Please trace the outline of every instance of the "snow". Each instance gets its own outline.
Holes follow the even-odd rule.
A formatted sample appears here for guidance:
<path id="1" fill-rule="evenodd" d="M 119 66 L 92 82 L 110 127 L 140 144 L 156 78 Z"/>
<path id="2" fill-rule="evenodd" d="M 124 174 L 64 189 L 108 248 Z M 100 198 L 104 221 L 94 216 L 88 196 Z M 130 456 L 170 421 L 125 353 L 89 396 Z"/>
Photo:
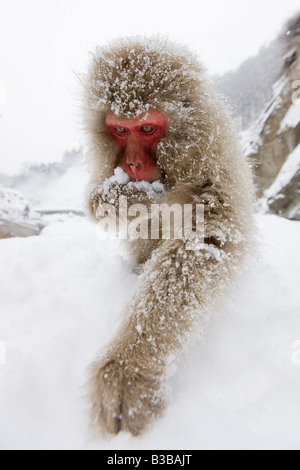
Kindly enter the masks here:
<path id="1" fill-rule="evenodd" d="M 232 294 L 221 308 L 213 312 L 205 341 L 192 348 L 181 361 L 171 380 L 172 392 L 168 409 L 144 436 L 136 439 L 126 433 L 96 442 L 92 441 L 87 430 L 86 404 L 83 398 L 87 367 L 95 358 L 98 351 L 106 346 L 117 326 L 122 307 L 132 293 L 137 278 L 123 261 L 117 240 L 98 240 L 95 226 L 82 217 L 65 217 L 61 223 L 54 216 L 39 238 L 1 240 L 0 247 L 1 346 L 6 348 L 6 365 L 0 365 L 0 449 L 202 449 L 300 449 L 299 412 L 300 380 L 299 348 L 300 332 L 300 293 L 299 286 L 300 254 L 299 250 L 300 224 L 270 215 L 258 215 L 257 219 L 260 232 L 258 254 Z"/>
<path id="2" fill-rule="evenodd" d="M 20 189 L 24 196 L 31 201 L 37 210 L 50 210 L 54 209 L 67 210 L 83 210 L 84 193 L 87 182 L 87 172 L 84 165 L 70 167 L 64 175 L 52 177 L 46 174 L 43 178 L 39 173 L 35 178 L 31 177 L 28 182 L 20 185 Z"/>
<path id="3" fill-rule="evenodd" d="M 120 202 L 120 196 L 122 196 L 122 190 L 126 185 L 126 191 L 132 196 L 135 191 L 139 191 L 144 197 L 153 201 L 158 200 L 165 190 L 164 184 L 159 181 L 155 181 L 151 183 L 146 181 L 131 181 L 127 174 L 118 166 L 111 177 L 107 178 L 102 182 L 94 185 L 93 192 L 94 195 L 101 194 L 104 201 L 114 205 Z"/>
<path id="4" fill-rule="evenodd" d="M 116 183 L 120 185 L 124 185 L 129 183 L 130 179 L 128 175 L 121 167 L 117 167 L 114 171 L 114 175 L 106 180 L 109 185 L 112 184 Z"/>
<path id="5" fill-rule="evenodd" d="M 300 122 L 300 107 L 299 103 L 293 103 L 290 107 L 281 123 L 281 125 L 278 134 L 280 134 L 289 128 L 295 128 Z"/>
<path id="6" fill-rule="evenodd" d="M 135 189 L 139 190 L 142 192 L 144 192 L 147 197 L 151 200 L 151 199 L 155 200 L 155 198 L 159 197 L 165 190 L 165 188 L 164 184 L 159 181 L 155 181 L 152 183 L 145 181 L 132 181 L 127 184 L 127 187 L 129 191 Z"/>
<path id="7" fill-rule="evenodd" d="M 40 215 L 32 209 L 31 203 L 23 197 L 21 193 L 6 187 L 0 186 L 0 232 L 4 233 L 11 231 L 16 233 L 15 229 L 11 229 L 10 223 L 18 224 L 23 227 L 23 233 L 26 232 L 26 227 L 31 230 L 38 230 L 43 225 L 43 221 Z M 2 238 L 2 234 L 0 234 L 0 238 Z"/>
<path id="8" fill-rule="evenodd" d="M 296 172 L 300 170 L 300 143 L 289 156 L 286 161 L 283 165 L 278 175 L 272 185 L 264 192 L 264 197 L 268 199 L 272 197 L 276 197 L 281 191 L 285 187 L 290 183 Z"/>
<path id="9" fill-rule="evenodd" d="M 20 192 L 7 188 L 0 186 L 0 218 L 7 219 L 18 222 L 24 220 L 27 216 L 27 212 L 30 206 L 28 201 L 24 199 Z"/>
<path id="10" fill-rule="evenodd" d="M 239 133 L 240 137 L 241 146 L 243 154 L 243 155 L 247 157 L 257 152 L 262 142 L 257 128 L 255 126 L 247 130 L 242 131 Z"/>
<path id="11" fill-rule="evenodd" d="M 282 102 L 281 96 L 280 96 L 287 82 L 286 74 L 285 74 L 279 78 L 272 87 L 272 98 L 267 104 L 264 110 L 260 115 L 256 122 L 247 130 L 240 132 L 243 154 L 247 156 L 257 153 L 259 148 L 261 144 L 261 134 L 263 130 L 268 119 L 277 108 L 279 108 Z"/>
<path id="12" fill-rule="evenodd" d="M 142 329 L 141 325 L 139 323 L 136 328 L 140 336 L 141 335 L 142 335 L 143 330 Z"/>
<path id="13" fill-rule="evenodd" d="M 114 171 L 114 175 L 109 178 L 105 179 L 101 185 L 97 185 L 97 192 L 101 191 L 105 196 L 109 197 L 111 192 L 114 193 L 114 192 L 118 186 L 127 185 L 128 190 L 134 189 L 143 190 L 149 198 L 155 197 L 158 193 L 163 193 L 165 189 L 164 185 L 159 181 L 155 181 L 152 183 L 145 181 L 131 181 L 128 175 L 121 167 L 117 167 Z M 119 191 L 116 191 L 117 196 Z"/>
<path id="14" fill-rule="evenodd" d="M 264 111 L 258 119 L 256 125 L 258 135 L 260 135 L 264 127 L 266 122 L 275 110 L 280 107 L 282 103 L 281 94 L 287 82 L 286 74 L 282 75 L 275 83 L 272 88 L 273 93 L 273 97 L 267 105 Z"/>

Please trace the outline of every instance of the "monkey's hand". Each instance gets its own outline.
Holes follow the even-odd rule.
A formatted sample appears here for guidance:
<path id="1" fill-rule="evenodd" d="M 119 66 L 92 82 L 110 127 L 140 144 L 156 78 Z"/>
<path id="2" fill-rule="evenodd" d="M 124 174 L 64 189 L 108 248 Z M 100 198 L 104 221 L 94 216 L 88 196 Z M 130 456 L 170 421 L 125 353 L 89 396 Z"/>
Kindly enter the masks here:
<path id="1" fill-rule="evenodd" d="M 122 354 L 114 354 L 111 352 L 102 360 L 93 364 L 91 368 L 90 389 L 92 427 L 96 430 L 105 433 L 116 434 L 122 431 L 129 431 L 135 436 L 141 433 L 150 423 L 153 419 L 161 414 L 165 406 L 164 391 L 164 375 L 159 373 L 157 366 L 152 370 L 132 358 L 126 359 L 122 359 Z"/>

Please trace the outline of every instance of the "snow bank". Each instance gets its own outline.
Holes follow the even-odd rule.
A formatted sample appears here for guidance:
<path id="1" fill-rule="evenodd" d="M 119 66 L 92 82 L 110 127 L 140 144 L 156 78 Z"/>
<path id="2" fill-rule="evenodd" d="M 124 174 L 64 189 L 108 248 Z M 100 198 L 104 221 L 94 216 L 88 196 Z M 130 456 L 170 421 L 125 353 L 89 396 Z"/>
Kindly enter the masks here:
<path id="1" fill-rule="evenodd" d="M 259 216 L 258 221 L 261 231 L 259 257 L 240 281 L 238 289 L 220 310 L 213 313 L 206 341 L 189 352 L 179 365 L 177 373 L 172 379 L 173 393 L 166 414 L 141 438 L 134 438 L 124 433 L 114 438 L 94 443 L 90 441 L 86 426 L 86 406 L 82 398 L 87 366 L 95 358 L 97 351 L 105 346 L 117 327 L 122 306 L 132 292 L 136 279 L 122 260 L 116 241 L 98 240 L 95 227 L 85 220 L 74 216 L 65 219 L 64 223 L 54 221 L 37 238 L 4 240 L 0 242 L 0 281 L 1 319 L 0 340 L 6 343 L 6 365 L 0 365 L 0 448 L 5 449 L 192 449 L 268 448 L 300 449 L 299 415 L 300 411 L 300 366 L 293 359 L 295 340 L 300 340 L 300 301 L 299 278 L 300 254 L 299 250 L 300 224 L 272 216 Z"/>

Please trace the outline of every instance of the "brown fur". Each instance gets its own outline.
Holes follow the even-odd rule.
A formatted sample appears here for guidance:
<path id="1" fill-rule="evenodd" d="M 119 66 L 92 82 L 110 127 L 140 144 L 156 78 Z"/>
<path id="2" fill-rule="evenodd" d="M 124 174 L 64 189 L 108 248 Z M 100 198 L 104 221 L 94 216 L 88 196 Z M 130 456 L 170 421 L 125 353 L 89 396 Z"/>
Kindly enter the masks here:
<path id="1" fill-rule="evenodd" d="M 184 240 L 135 241 L 128 244 L 135 257 L 135 266 L 142 265 L 142 272 L 134 296 L 124 310 L 123 323 L 107 351 L 92 367 L 90 383 L 91 417 L 96 427 L 110 433 L 126 430 L 137 436 L 149 423 L 163 411 L 166 399 L 165 394 L 166 376 L 171 356 L 177 355 L 197 328 L 198 336 L 203 334 L 208 321 L 208 314 L 213 304 L 229 285 L 250 245 L 252 229 L 252 210 L 253 192 L 252 177 L 246 160 L 242 157 L 232 121 L 220 98 L 210 87 L 203 68 L 195 57 L 185 49 L 158 39 L 150 40 L 132 38 L 116 42 L 106 48 L 99 48 L 92 57 L 85 92 L 85 121 L 91 145 L 90 157 L 91 179 L 88 195 L 89 211 L 96 220 L 98 204 L 108 200 L 102 189 L 103 182 L 112 175 L 118 162 L 118 151 L 105 126 L 105 115 L 111 111 L 122 117 L 135 117 L 151 109 L 158 109 L 169 117 L 169 130 L 157 149 L 157 160 L 163 172 L 163 182 L 167 190 L 160 200 L 174 204 L 197 203 L 205 205 L 205 248 L 193 251 L 187 250 Z M 133 190 L 123 185 L 115 189 L 118 194 L 127 195 L 132 202 L 152 202 L 142 189 Z"/>

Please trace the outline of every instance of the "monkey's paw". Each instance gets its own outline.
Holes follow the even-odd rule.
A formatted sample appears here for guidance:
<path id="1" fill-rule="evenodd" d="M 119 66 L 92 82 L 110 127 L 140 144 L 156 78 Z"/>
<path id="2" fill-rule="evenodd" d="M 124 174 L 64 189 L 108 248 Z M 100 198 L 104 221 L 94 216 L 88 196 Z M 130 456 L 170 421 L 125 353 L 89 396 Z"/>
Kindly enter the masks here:
<path id="1" fill-rule="evenodd" d="M 146 429 L 153 419 L 160 416 L 165 406 L 165 383 L 163 373 L 160 371 L 135 365 L 131 361 L 126 362 L 119 359 L 106 359 L 101 362 L 93 364 L 91 371 L 91 377 L 89 383 L 89 396 L 91 403 L 91 424 L 94 429 L 105 433 L 116 434 L 122 431 L 129 431 L 135 436 L 139 435 L 142 431 Z"/>

